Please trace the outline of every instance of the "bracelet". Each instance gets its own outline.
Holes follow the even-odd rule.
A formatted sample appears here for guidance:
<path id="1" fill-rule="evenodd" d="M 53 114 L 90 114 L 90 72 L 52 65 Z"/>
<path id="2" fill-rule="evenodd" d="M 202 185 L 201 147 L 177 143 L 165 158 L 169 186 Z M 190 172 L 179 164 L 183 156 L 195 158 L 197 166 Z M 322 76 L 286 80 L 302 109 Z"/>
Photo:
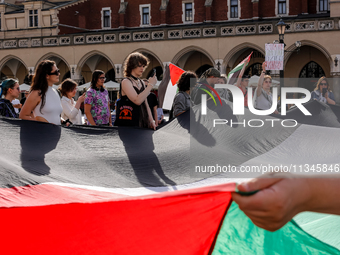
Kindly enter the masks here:
<path id="1" fill-rule="evenodd" d="M 263 70 L 262 73 L 266 74 L 265 70 L 264 72 Z"/>

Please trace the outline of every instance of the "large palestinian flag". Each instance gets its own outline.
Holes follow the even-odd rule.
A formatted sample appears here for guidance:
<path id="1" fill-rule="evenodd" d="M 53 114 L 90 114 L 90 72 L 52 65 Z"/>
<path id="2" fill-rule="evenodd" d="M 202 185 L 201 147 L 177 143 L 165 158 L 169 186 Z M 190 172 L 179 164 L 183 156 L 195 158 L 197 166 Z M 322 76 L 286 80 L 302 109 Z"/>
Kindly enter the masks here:
<path id="1" fill-rule="evenodd" d="M 244 180 L 228 174 L 207 173 L 197 174 L 192 167 L 192 161 L 198 165 L 204 165 L 209 157 L 213 157 L 215 164 L 231 164 L 237 167 L 267 163 L 278 164 L 282 163 L 315 162 L 329 164 L 337 163 L 340 140 L 339 107 L 313 102 L 307 104 L 306 108 L 313 113 L 313 117 L 303 117 L 298 109 L 288 112 L 287 118 L 300 120 L 295 128 L 273 127 L 268 126 L 250 131 L 240 125 L 236 126 L 226 125 L 211 132 L 210 122 L 217 116 L 221 119 L 232 119 L 239 123 L 256 117 L 248 111 L 241 117 L 232 115 L 232 104 L 222 99 L 224 106 L 216 106 L 211 100 L 207 102 L 208 110 L 204 119 L 200 114 L 200 106 L 195 107 L 156 131 L 136 128 L 101 128 L 81 126 L 65 128 L 43 123 L 1 118 L 0 181 L 1 254 L 255 254 L 339 254 L 339 217 L 313 214 L 294 219 L 283 228 L 273 233 L 258 228 L 232 203 L 230 194 L 235 188 L 235 183 Z M 194 127 L 195 123 L 205 128 Z M 257 115 L 256 119 L 266 119 Z"/>

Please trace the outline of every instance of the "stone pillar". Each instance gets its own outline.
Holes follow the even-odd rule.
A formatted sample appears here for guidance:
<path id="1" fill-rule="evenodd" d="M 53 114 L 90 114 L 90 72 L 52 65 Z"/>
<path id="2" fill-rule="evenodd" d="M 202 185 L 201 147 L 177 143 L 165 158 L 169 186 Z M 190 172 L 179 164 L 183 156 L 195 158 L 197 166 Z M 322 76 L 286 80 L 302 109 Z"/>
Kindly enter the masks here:
<path id="1" fill-rule="evenodd" d="M 215 59 L 214 62 L 215 62 L 214 64 L 214 68 L 215 68 L 221 72 L 221 74 L 226 74 L 226 71 L 223 67 L 222 69 L 223 59 Z"/>
<path id="2" fill-rule="evenodd" d="M 334 94 L 336 102 L 336 103 L 340 103 L 340 54 L 333 54 L 335 55 L 331 55 L 333 62 L 332 60 L 331 71 L 331 77 L 329 78 L 332 78 L 330 83 L 331 83 L 332 90 Z M 335 66 L 335 62 L 333 61 L 337 58 L 338 59 L 337 66 Z"/>
<path id="3" fill-rule="evenodd" d="M 124 76 L 123 71 L 124 71 L 123 69 L 123 65 L 121 64 L 115 64 L 114 67 L 115 65 L 116 81 L 117 79 L 121 80 Z"/>
<path id="4" fill-rule="evenodd" d="M 28 73 L 28 75 L 34 75 L 35 69 L 35 67 L 28 67 L 28 71 L 27 69 Z"/>
<path id="5" fill-rule="evenodd" d="M 252 6 L 253 12 L 253 19 L 255 20 L 259 19 L 259 0 L 252 0 L 253 8 Z"/>
<path id="6" fill-rule="evenodd" d="M 82 83 L 83 78 L 81 74 L 81 70 L 78 70 L 77 65 L 70 65 L 70 71 L 71 79 L 78 83 L 78 85 L 81 81 Z"/>

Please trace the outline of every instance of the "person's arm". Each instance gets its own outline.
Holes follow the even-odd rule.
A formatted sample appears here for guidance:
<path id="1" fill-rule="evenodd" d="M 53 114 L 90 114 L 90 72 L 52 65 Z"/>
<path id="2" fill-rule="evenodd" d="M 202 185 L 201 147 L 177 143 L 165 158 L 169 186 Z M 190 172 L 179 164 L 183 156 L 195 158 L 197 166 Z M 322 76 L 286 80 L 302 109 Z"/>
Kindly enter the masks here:
<path id="1" fill-rule="evenodd" d="M 18 109 L 22 108 L 22 104 L 17 104 L 13 105 L 13 107 Z"/>
<path id="2" fill-rule="evenodd" d="M 61 103 L 63 110 L 64 113 L 69 119 L 74 118 L 76 117 L 79 111 L 80 106 L 83 101 L 84 103 L 84 95 L 83 95 L 77 99 L 79 100 L 77 101 L 75 106 L 70 107 L 70 104 L 67 102 L 63 100 L 61 100 Z"/>
<path id="3" fill-rule="evenodd" d="M 108 103 L 109 118 L 109 125 L 112 126 L 113 126 L 112 121 L 111 111 L 110 104 L 110 100 Z"/>
<path id="4" fill-rule="evenodd" d="M 92 106 L 91 104 L 93 101 L 93 97 L 91 91 L 87 91 L 86 93 L 86 97 L 84 103 L 84 112 L 88 121 L 90 124 L 95 126 L 96 124 L 92 116 L 91 111 Z"/>
<path id="5" fill-rule="evenodd" d="M 263 70 L 262 70 L 258 83 L 257 90 L 257 94 L 258 98 L 260 96 L 262 92 L 262 88 L 265 74 L 266 70 L 266 67 L 267 63 L 265 62 L 263 62 L 262 67 Z"/>
<path id="6" fill-rule="evenodd" d="M 25 103 L 20 112 L 19 117 L 20 119 L 29 120 L 37 120 L 39 119 L 35 119 L 32 113 L 35 108 L 39 103 L 41 99 L 41 97 L 38 90 L 35 90 L 31 92 L 27 98 Z M 41 121 L 42 117 L 40 117 L 39 121 Z"/>
<path id="7" fill-rule="evenodd" d="M 335 105 L 335 101 L 332 99 L 330 95 L 331 95 L 331 92 L 327 91 L 325 95 L 325 97 L 327 101 L 328 105 L 329 104 Z"/>
<path id="8" fill-rule="evenodd" d="M 95 127 L 96 123 L 94 121 L 94 120 L 91 113 L 91 105 L 89 104 L 84 104 L 84 110 L 87 120 L 89 121 L 90 125 L 94 125 Z"/>
<path id="9" fill-rule="evenodd" d="M 327 213 L 340 215 L 340 200 L 338 199 L 340 188 L 340 176 L 329 176 L 329 178 L 322 178 L 323 176 L 319 178 L 258 178 L 254 179 L 249 182 L 238 185 L 238 191 L 248 192 L 258 190 L 260 191 L 250 196 L 245 196 L 235 193 L 232 194 L 232 198 L 239 206 L 242 211 L 252 220 L 255 225 L 270 231 L 275 231 L 283 226 L 297 214 L 304 211 L 310 211 L 322 213 Z"/>
<path id="10" fill-rule="evenodd" d="M 132 82 L 128 79 L 123 80 L 122 85 L 122 90 L 124 93 L 129 99 L 131 101 L 135 104 L 137 105 L 141 105 L 147 98 L 151 91 L 153 86 L 156 84 L 157 80 L 157 79 L 155 76 L 149 79 L 149 85 L 147 85 L 144 91 L 139 94 L 138 95 L 133 87 L 133 86 Z"/>
<path id="11" fill-rule="evenodd" d="M 236 85 L 238 87 L 239 87 L 244 73 L 245 72 L 246 64 L 244 64 L 243 68 L 242 68 L 240 73 L 238 77 L 238 79 Z"/>
<path id="12" fill-rule="evenodd" d="M 154 120 L 153 119 L 151 111 L 149 105 L 147 101 L 147 99 L 145 99 L 145 103 L 148 115 L 149 123 L 150 121 L 150 128 L 151 128 L 155 130 L 156 130 L 156 125 Z"/>
<path id="13" fill-rule="evenodd" d="M 154 118 L 154 119 L 156 127 L 158 126 L 158 117 L 157 110 L 157 106 L 156 104 L 153 108 L 153 110 L 154 116 L 153 114 Z"/>
<path id="14" fill-rule="evenodd" d="M 311 94 L 311 100 L 318 100 L 318 95 L 314 92 L 316 91 L 312 91 Z"/>
<path id="15" fill-rule="evenodd" d="M 176 117 L 182 113 L 186 111 L 185 101 L 185 97 L 182 93 L 178 93 L 174 100 L 173 108 L 174 116 Z"/>

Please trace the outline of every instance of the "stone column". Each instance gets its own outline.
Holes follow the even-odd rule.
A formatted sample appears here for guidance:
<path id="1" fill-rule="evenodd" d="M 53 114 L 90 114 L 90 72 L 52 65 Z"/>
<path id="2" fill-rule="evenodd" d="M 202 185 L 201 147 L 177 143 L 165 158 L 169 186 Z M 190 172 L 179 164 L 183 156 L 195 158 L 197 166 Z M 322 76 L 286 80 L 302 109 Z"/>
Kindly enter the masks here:
<path id="1" fill-rule="evenodd" d="M 215 62 L 214 64 L 214 68 L 215 68 L 221 72 L 221 74 L 226 74 L 226 71 L 223 67 L 222 69 L 223 59 L 215 59 L 214 62 Z"/>
<path id="2" fill-rule="evenodd" d="M 333 54 L 335 55 L 331 55 L 333 62 L 332 60 L 331 71 L 331 81 L 330 81 L 332 89 L 333 92 L 335 97 L 336 103 L 340 103 L 340 54 Z M 335 59 L 338 59 L 337 66 L 335 66 Z"/>
<path id="3" fill-rule="evenodd" d="M 115 67 L 115 72 L 116 76 L 115 77 L 117 81 L 122 79 L 124 76 L 123 71 L 124 73 L 123 66 L 122 64 L 116 64 L 114 65 Z"/>
<path id="4" fill-rule="evenodd" d="M 70 65 L 70 71 L 71 79 L 75 81 L 76 82 L 80 85 L 79 83 L 82 82 L 83 78 L 81 74 L 81 70 L 78 70 L 77 65 Z"/>

